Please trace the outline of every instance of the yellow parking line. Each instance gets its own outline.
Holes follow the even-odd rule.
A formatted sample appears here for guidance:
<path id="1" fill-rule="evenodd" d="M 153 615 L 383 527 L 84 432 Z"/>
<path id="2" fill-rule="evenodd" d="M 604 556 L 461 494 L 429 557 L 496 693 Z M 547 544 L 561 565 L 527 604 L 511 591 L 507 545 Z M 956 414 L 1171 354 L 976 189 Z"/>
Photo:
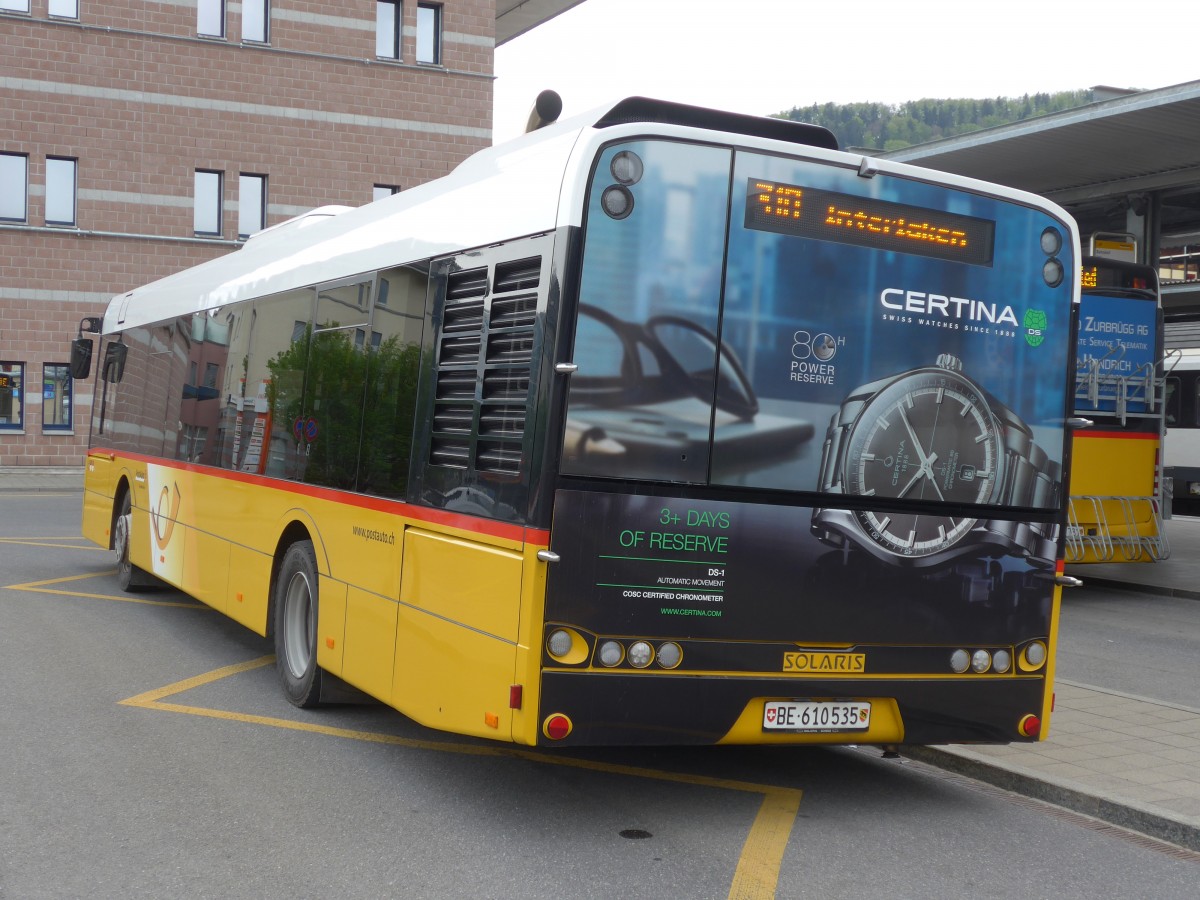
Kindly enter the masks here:
<path id="1" fill-rule="evenodd" d="M 57 497 L 76 496 L 78 492 L 48 491 L 25 491 L 21 492 L 13 491 L 11 492 L 4 492 L 6 497 L 31 498 L 44 498 Z"/>
<path id="2" fill-rule="evenodd" d="M 751 793 L 762 794 L 763 800 L 743 846 L 728 895 L 731 900 L 769 900 L 775 896 L 780 868 L 802 796 L 802 790 L 571 758 L 555 758 L 524 749 L 498 746 L 445 743 L 228 711 L 164 702 L 167 698 L 225 678 L 272 664 L 276 657 L 270 655 L 221 668 L 122 700 L 120 705 L 172 712 L 409 748 L 476 756 L 517 758 L 544 764 L 576 768 L 611 774 Z"/>
<path id="3" fill-rule="evenodd" d="M 69 543 L 54 543 L 58 541 L 83 541 L 83 538 L 50 538 L 0 538 L 0 544 L 7 544 L 40 547 L 47 547 L 58 549 L 79 550 L 100 553 L 111 553 L 111 551 L 90 543 L 77 545 Z"/>
<path id="4" fill-rule="evenodd" d="M 163 607 L 210 610 L 206 605 L 193 601 L 166 601 L 123 595 L 112 595 L 54 589 L 45 586 L 66 583 L 104 576 L 113 576 L 116 572 L 115 568 L 108 570 L 27 583 L 3 586 L 4 589 L 25 591 L 72 597 L 81 597 Z"/>

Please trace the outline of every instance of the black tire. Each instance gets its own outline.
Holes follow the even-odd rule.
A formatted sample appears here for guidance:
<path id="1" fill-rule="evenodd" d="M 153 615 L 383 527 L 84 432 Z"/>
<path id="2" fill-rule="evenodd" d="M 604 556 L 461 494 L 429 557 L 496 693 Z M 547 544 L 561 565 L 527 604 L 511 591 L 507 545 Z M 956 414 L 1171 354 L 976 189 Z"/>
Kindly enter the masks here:
<path id="1" fill-rule="evenodd" d="M 142 592 L 157 584 L 157 579 L 152 575 L 139 568 L 130 561 L 129 548 L 131 529 L 131 513 L 132 507 L 129 493 L 124 493 L 122 498 L 118 513 L 114 520 L 112 532 L 113 552 L 116 560 L 118 584 L 122 591 L 133 593 Z"/>
<path id="2" fill-rule="evenodd" d="M 288 547 L 280 566 L 274 590 L 274 640 L 277 666 L 283 691 L 288 701 L 301 709 L 319 706 L 323 674 L 316 662 L 318 597 L 319 585 L 315 553 L 311 541 L 300 541 Z"/>

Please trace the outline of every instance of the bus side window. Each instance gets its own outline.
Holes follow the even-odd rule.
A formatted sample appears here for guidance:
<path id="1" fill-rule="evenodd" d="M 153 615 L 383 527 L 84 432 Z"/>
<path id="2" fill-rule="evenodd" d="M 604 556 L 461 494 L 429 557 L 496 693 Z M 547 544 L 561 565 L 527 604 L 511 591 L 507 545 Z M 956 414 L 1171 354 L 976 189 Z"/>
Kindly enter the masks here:
<path id="1" fill-rule="evenodd" d="M 220 314 L 220 309 L 193 314 L 190 322 L 180 319 L 180 329 L 190 329 L 190 338 L 186 342 L 186 362 L 181 359 L 178 364 L 180 375 L 184 377 L 176 459 L 208 465 L 218 464 L 220 453 L 220 424 L 224 386 L 229 378 L 229 318 Z"/>
<path id="2" fill-rule="evenodd" d="M 232 370 L 224 397 L 225 407 L 222 418 L 223 452 L 218 464 L 235 470 L 295 479 L 304 477 L 303 431 L 298 439 L 294 430 L 302 400 L 315 292 L 307 288 L 271 296 L 254 302 L 252 309 L 241 313 L 242 318 L 231 334 L 229 356 Z"/>
<path id="3" fill-rule="evenodd" d="M 1180 392 L 1180 380 L 1176 377 L 1168 377 L 1165 382 L 1164 410 L 1167 427 L 1177 425 L 1181 419 L 1180 412 L 1181 397 Z"/>
<path id="4" fill-rule="evenodd" d="M 183 371 L 173 371 L 172 361 L 177 356 L 173 351 L 177 323 L 173 321 L 131 329 L 110 337 L 101 350 L 101 360 L 109 359 L 108 344 L 118 342 L 126 346 L 123 377 L 119 382 L 114 379 L 116 371 L 106 371 L 102 362 L 98 380 L 99 401 L 93 409 L 93 435 L 104 435 L 103 444 L 116 450 L 171 456 L 175 450 L 176 433 L 172 424 L 178 421 L 182 397 Z"/>
<path id="5" fill-rule="evenodd" d="M 369 344 L 367 337 L 372 281 L 320 286 L 317 295 L 317 308 L 309 351 L 302 403 L 298 411 L 289 411 L 283 418 L 291 424 L 293 436 L 305 457 L 304 482 L 348 490 L 355 489 L 358 480 L 359 446 L 363 418 Z"/>
<path id="6" fill-rule="evenodd" d="M 418 377 L 428 283 L 427 269 L 413 266 L 386 271 L 380 274 L 370 329 L 370 347 L 363 412 L 358 489 L 366 493 L 403 499 L 407 494 L 417 395 Z"/>

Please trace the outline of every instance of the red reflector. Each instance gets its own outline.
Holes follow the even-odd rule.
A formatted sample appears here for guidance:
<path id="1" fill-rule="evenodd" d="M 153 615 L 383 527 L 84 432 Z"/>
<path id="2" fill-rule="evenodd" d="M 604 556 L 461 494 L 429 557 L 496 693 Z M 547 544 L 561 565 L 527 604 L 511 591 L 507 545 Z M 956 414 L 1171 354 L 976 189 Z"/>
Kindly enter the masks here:
<path id="1" fill-rule="evenodd" d="M 554 714 L 547 718 L 544 724 L 544 732 L 547 737 L 553 740 L 560 740 L 569 735 L 572 729 L 572 724 L 568 717 L 561 714 Z"/>
<path id="2" fill-rule="evenodd" d="M 1039 734 L 1041 725 L 1040 720 L 1037 716 L 1031 714 L 1023 717 L 1018 726 L 1019 733 L 1027 737 L 1034 737 Z"/>
<path id="3" fill-rule="evenodd" d="M 519 709 L 522 707 L 523 695 L 523 686 L 519 684 L 510 685 L 510 692 L 509 705 L 511 709 Z"/>

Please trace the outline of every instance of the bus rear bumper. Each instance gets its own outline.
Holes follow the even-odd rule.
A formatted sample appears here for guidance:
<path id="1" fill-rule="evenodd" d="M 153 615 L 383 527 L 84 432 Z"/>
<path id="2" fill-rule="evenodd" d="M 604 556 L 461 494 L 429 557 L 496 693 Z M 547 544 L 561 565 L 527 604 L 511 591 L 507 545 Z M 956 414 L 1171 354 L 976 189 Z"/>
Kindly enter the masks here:
<path id="1" fill-rule="evenodd" d="M 1039 738 L 1024 736 L 1018 728 L 1028 716 L 1042 716 L 1045 682 L 1041 676 L 898 679 L 795 680 L 764 677 L 725 677 L 549 672 L 543 673 L 540 715 L 543 723 L 558 715 L 571 722 L 567 736 L 543 742 L 552 746 L 614 745 L 777 744 L 915 744 L 1028 742 Z M 849 700 L 871 703 L 869 728 L 801 731 L 772 730 L 764 726 L 764 712 L 768 701 Z"/>

